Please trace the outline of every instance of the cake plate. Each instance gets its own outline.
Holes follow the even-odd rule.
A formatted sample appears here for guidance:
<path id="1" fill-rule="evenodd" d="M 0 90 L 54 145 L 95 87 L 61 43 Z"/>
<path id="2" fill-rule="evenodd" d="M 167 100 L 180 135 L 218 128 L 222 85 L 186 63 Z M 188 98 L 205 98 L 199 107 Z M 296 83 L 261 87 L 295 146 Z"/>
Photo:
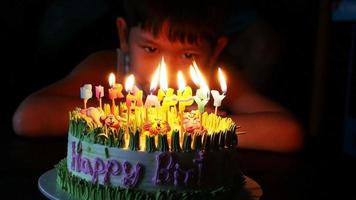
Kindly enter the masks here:
<path id="1" fill-rule="evenodd" d="M 58 188 L 57 187 L 56 180 L 57 172 L 56 174 L 56 169 L 52 168 L 54 169 L 49 170 L 41 175 L 38 180 L 38 185 L 39 189 L 44 196 L 51 200 L 66 200 L 73 199 L 64 191 Z M 242 200 L 259 200 L 261 197 L 263 192 L 260 186 L 257 182 L 250 178 L 246 176 L 245 175 L 246 182 L 243 188 L 242 192 L 240 192 L 238 197 L 235 199 Z"/>

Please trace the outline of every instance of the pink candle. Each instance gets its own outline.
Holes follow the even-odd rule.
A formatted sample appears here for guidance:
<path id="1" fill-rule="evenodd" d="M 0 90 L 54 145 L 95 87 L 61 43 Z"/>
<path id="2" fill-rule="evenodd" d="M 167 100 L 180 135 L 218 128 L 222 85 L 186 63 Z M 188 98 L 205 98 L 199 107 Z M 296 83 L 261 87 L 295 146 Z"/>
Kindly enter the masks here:
<path id="1" fill-rule="evenodd" d="M 102 108 L 102 98 L 104 95 L 104 90 L 103 86 L 99 85 L 100 86 L 95 86 L 95 91 L 96 97 L 99 101 L 99 107 Z"/>
<path id="2" fill-rule="evenodd" d="M 160 104 L 157 96 L 151 94 L 147 96 L 145 103 L 145 108 L 148 108 L 153 106 L 159 108 L 160 106 Z"/>

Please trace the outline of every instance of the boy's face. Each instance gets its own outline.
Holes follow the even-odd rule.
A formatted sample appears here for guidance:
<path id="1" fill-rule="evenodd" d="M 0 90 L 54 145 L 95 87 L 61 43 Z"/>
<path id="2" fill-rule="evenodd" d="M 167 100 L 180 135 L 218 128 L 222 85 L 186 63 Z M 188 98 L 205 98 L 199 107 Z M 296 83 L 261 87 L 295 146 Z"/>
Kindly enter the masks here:
<path id="1" fill-rule="evenodd" d="M 174 42 L 170 41 L 167 36 L 168 25 L 163 25 L 161 33 L 155 38 L 151 32 L 145 31 L 138 27 L 131 28 L 127 45 L 130 56 L 131 71 L 135 76 L 137 81 L 143 85 L 149 87 L 151 79 L 159 63 L 163 57 L 167 65 L 168 77 L 168 82 L 170 87 L 176 88 L 177 84 L 177 73 L 180 69 L 185 76 L 185 80 L 189 83 L 190 78 L 189 75 L 189 67 L 192 63 L 193 59 L 195 60 L 203 73 L 207 74 L 207 68 L 216 61 L 212 59 L 213 49 L 211 45 L 208 41 L 202 40 L 193 44 L 187 43 L 189 42 L 182 43 L 178 40 Z M 142 88 L 146 90 L 150 88 Z"/>

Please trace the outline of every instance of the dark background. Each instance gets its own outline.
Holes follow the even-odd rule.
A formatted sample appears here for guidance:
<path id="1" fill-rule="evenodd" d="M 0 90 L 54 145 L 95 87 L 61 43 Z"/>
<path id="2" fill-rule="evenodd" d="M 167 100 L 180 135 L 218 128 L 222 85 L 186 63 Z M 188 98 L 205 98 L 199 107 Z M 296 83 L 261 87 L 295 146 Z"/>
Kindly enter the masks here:
<path id="1" fill-rule="evenodd" d="M 234 34 L 225 55 L 231 57 L 240 66 L 256 87 L 264 94 L 279 102 L 291 110 L 304 125 L 307 136 L 307 146 L 302 155 L 306 163 L 307 177 L 300 184 L 306 184 L 306 191 L 311 193 L 301 195 L 293 199 L 308 199 L 314 197 L 328 197 L 353 188 L 336 189 L 338 184 L 343 182 L 346 177 L 353 181 L 355 177 L 352 169 L 355 165 L 355 158 L 343 152 L 343 146 L 347 76 L 352 34 L 353 21 L 332 21 L 332 10 L 337 2 L 301 0 L 285 0 L 269 1 L 236 1 L 237 24 L 230 29 Z M 0 172 L 4 174 L 11 173 L 12 175 L 0 180 L 0 188 L 9 188 L 9 193 L 21 182 L 21 186 L 26 185 L 25 192 L 13 193 L 16 199 L 37 199 L 43 196 L 37 191 L 36 181 L 43 172 L 52 168 L 54 164 L 66 154 L 66 138 L 28 138 L 16 136 L 12 130 L 11 117 L 19 103 L 29 94 L 63 77 L 89 54 L 102 49 L 114 49 L 118 47 L 118 41 L 116 35 L 115 19 L 121 12 L 118 2 L 111 0 L 88 0 L 85 4 L 81 1 L 57 0 L 14 0 L 0 2 L 1 29 L 0 38 L 2 53 L 1 65 L 2 108 L 0 121 L 3 132 L 0 144 L 4 163 Z M 60 151 L 47 151 L 57 147 Z M 351 193 L 348 197 L 356 198 Z"/>
<path id="2" fill-rule="evenodd" d="M 23 98 L 39 88 L 60 79 L 64 76 L 89 54 L 102 49 L 113 49 L 118 47 L 115 23 L 116 18 L 122 12 L 115 1 L 107 0 L 89 0 L 84 3 L 80 1 L 58 0 L 53 1 L 39 0 L 15 0 L 2 3 L 2 44 L 5 54 L 3 62 L 7 71 L 2 80 L 8 87 L 4 87 L 8 98 L 3 98 L 11 104 L 6 107 L 6 112 L 10 115 Z M 231 25 L 229 31 L 234 33 L 231 40 L 231 44 L 225 53 L 244 70 L 251 81 L 262 93 L 278 101 L 293 111 L 307 127 L 311 101 L 312 83 L 315 61 L 316 41 L 318 14 L 318 3 L 311 1 L 301 1 L 285 0 L 272 2 L 258 1 L 236 1 L 236 13 L 235 23 Z"/>

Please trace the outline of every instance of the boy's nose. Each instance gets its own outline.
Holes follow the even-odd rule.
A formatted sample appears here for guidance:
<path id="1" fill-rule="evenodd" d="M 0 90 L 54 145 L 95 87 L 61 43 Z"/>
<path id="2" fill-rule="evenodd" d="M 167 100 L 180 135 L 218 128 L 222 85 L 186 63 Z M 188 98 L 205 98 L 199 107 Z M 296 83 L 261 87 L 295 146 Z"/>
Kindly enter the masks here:
<path id="1" fill-rule="evenodd" d="M 164 59 L 168 69 L 169 70 L 175 69 L 177 64 L 177 59 L 172 56 L 166 55 L 165 55 Z"/>

